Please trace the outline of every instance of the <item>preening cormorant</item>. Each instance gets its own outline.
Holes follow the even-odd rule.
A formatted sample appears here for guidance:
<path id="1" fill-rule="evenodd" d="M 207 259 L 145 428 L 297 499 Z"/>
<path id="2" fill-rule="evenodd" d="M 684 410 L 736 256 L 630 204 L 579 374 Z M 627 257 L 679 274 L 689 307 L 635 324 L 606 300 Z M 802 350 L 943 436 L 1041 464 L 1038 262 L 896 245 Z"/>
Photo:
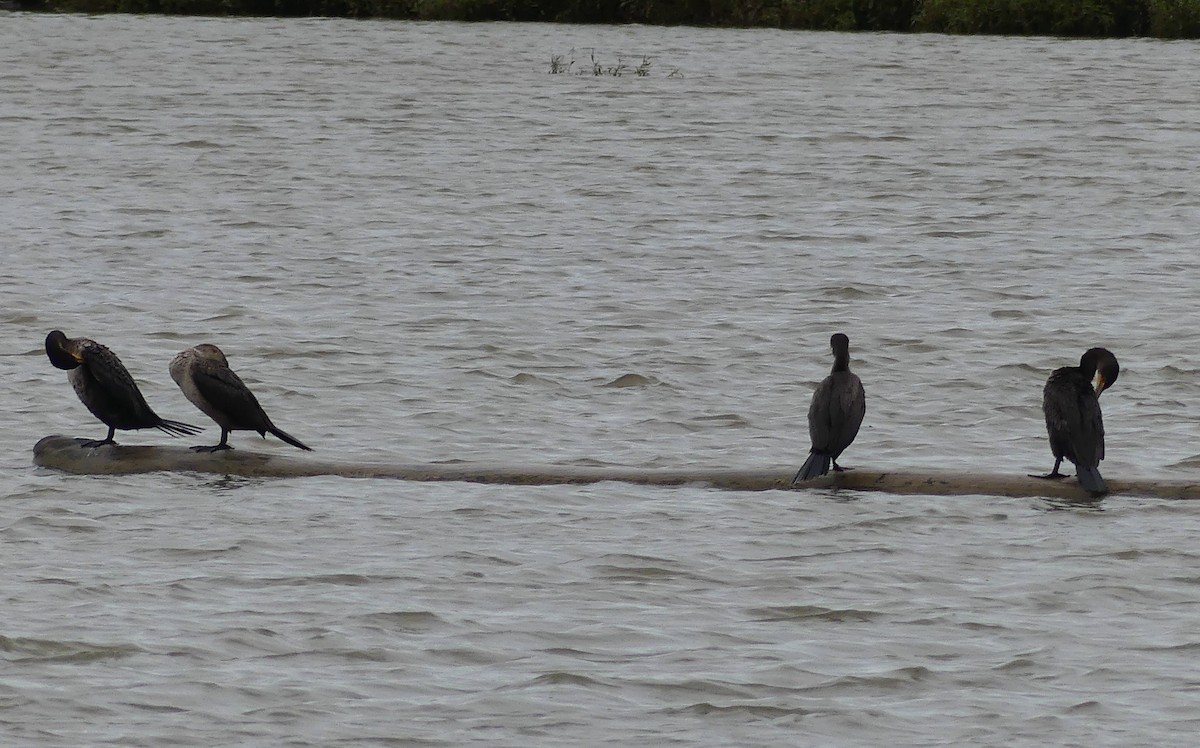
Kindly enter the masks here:
<path id="1" fill-rule="evenodd" d="M 1095 494 L 1107 493 L 1107 487 L 1098 469 L 1098 464 L 1105 456 L 1104 433 L 1101 410 L 1098 401 L 1099 395 L 1116 381 L 1119 375 L 1119 365 L 1115 355 L 1103 348 L 1092 348 L 1084 353 L 1078 366 L 1063 367 L 1052 372 L 1043 390 L 1043 408 L 1050 445 L 1056 463 L 1049 474 L 1034 477 L 1054 479 L 1066 477 L 1058 471 L 1062 460 L 1067 459 L 1076 465 L 1078 482 L 1086 490 Z"/>
<path id="2" fill-rule="evenodd" d="M 834 358 L 832 372 L 819 385 L 813 395 L 808 415 L 811 444 L 810 455 L 794 477 L 792 484 L 824 475 L 829 471 L 831 463 L 835 471 L 842 471 L 836 460 L 855 439 L 865 414 L 865 392 L 859 377 L 849 370 L 849 339 L 843 333 L 835 333 L 830 342 Z"/>
<path id="3" fill-rule="evenodd" d="M 233 449 L 226 441 L 231 430 L 252 430 L 264 437 L 267 432 L 300 449 L 311 451 L 310 447 L 275 426 L 263 410 L 257 399 L 236 373 L 230 369 L 226 357 L 216 345 L 202 344 L 180 352 L 172 361 L 169 368 L 171 376 L 192 403 L 216 422 L 221 429 L 221 440 L 217 445 L 192 447 L 194 451 L 205 452 Z"/>
<path id="4" fill-rule="evenodd" d="M 192 425 L 161 418 L 150 408 L 129 372 L 114 353 L 105 346 L 87 338 L 68 339 L 62 331 L 54 330 L 47 336 L 44 347 L 53 366 L 69 371 L 68 378 L 79 398 L 92 414 L 109 427 L 105 439 L 82 442 L 82 447 L 94 447 L 106 444 L 114 444 L 115 429 L 132 430 L 154 427 L 173 436 L 197 434 L 203 429 Z"/>

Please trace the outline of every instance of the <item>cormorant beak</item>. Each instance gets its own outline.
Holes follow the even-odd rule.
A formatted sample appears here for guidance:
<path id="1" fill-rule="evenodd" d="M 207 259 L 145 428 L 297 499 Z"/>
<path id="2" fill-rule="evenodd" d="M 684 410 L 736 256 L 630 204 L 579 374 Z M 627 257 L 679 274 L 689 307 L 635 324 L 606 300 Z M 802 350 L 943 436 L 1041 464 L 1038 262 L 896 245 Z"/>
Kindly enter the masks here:
<path id="1" fill-rule="evenodd" d="M 1081 359 L 1080 367 L 1088 367 L 1095 366 L 1095 380 L 1094 392 L 1097 397 L 1116 382 L 1120 373 L 1120 366 L 1115 356 L 1105 348 L 1093 348 L 1086 352 Z"/>
<path id="2" fill-rule="evenodd" d="M 65 370 L 71 370 L 76 368 L 84 363 L 83 357 L 78 353 L 73 351 L 69 351 L 60 346 L 51 346 L 47 345 L 47 354 L 52 364 L 57 368 Z"/>
<path id="3" fill-rule="evenodd" d="M 1096 393 L 1097 397 L 1105 390 L 1112 386 L 1116 382 L 1119 375 L 1119 368 L 1114 362 L 1112 366 L 1107 366 L 1097 372 Z"/>

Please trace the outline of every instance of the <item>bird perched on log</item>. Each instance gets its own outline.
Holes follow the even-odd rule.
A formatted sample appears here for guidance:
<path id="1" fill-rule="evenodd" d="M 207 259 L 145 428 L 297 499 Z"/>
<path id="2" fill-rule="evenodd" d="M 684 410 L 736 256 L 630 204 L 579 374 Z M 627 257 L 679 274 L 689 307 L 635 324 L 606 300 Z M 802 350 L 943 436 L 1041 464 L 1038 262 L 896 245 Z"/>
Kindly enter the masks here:
<path id="1" fill-rule="evenodd" d="M 55 367 L 68 371 L 68 378 L 80 400 L 96 418 L 108 426 L 108 433 L 104 439 L 83 441 L 81 447 L 94 447 L 114 443 L 115 431 L 156 428 L 173 436 L 192 435 L 201 432 L 201 428 L 185 423 L 161 418 L 150 408 L 133 378 L 117 356 L 107 347 L 87 338 L 68 338 L 62 331 L 56 330 L 48 334 L 44 345 L 50 361 Z"/>
<path id="2" fill-rule="evenodd" d="M 1067 459 L 1076 465 L 1078 482 L 1086 490 L 1097 495 L 1107 493 L 1107 486 L 1097 468 L 1105 453 L 1103 420 L 1098 400 L 1101 393 L 1115 383 L 1119 375 L 1119 365 L 1115 356 L 1105 348 L 1090 348 L 1082 355 L 1079 366 L 1063 367 L 1051 372 L 1043 391 L 1043 410 L 1052 453 L 1055 458 L 1054 466 L 1050 473 L 1033 477 L 1056 479 L 1066 477 L 1058 471 L 1062 460 Z"/>
<path id="3" fill-rule="evenodd" d="M 865 392 L 859 377 L 849 369 L 849 341 L 847 336 L 836 332 L 830 341 L 834 362 L 831 373 L 818 386 L 813 395 L 808 414 L 811 443 L 810 455 L 795 475 L 793 484 L 827 474 L 832 464 L 834 471 L 842 471 L 836 460 L 855 438 L 865 415 Z"/>
<path id="4" fill-rule="evenodd" d="M 232 449 L 227 440 L 231 430 L 251 430 L 264 437 L 267 432 L 300 449 L 310 451 L 310 447 L 274 425 L 248 387 L 236 373 L 231 370 L 224 354 L 216 345 L 200 344 L 176 354 L 169 367 L 170 374 L 189 401 L 216 422 L 221 429 L 221 437 L 218 444 L 209 446 L 196 446 L 191 448 L 201 453 Z"/>

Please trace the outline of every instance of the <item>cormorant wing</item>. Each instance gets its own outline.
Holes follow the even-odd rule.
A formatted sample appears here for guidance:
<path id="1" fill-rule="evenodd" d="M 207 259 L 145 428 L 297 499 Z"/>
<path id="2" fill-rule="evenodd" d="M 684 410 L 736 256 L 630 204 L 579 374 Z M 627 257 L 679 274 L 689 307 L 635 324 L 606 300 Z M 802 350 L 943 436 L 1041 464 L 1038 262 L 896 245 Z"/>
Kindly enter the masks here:
<path id="1" fill-rule="evenodd" d="M 825 378 L 818 386 L 813 394 L 808 414 L 810 440 L 813 450 L 824 453 L 830 448 L 831 433 L 834 427 L 832 413 L 834 380 L 831 374 Z"/>
<path id="2" fill-rule="evenodd" d="M 205 365 L 201 364 L 193 372 L 193 380 L 198 391 L 209 403 L 239 427 L 259 431 L 265 430 L 269 426 L 270 422 L 254 395 L 235 372 L 226 367 Z"/>
<path id="3" fill-rule="evenodd" d="M 835 432 L 836 446 L 843 450 L 851 444 L 855 439 L 865 415 L 865 392 L 860 381 L 856 375 L 848 372 L 843 383 L 837 388 L 835 401 L 836 409 L 840 414 L 840 418 L 835 418 L 837 425 Z"/>
<path id="4" fill-rule="evenodd" d="M 814 393 L 809 412 L 809 430 L 813 448 L 836 457 L 854 441 L 865 415 L 865 396 L 860 380 L 851 372 L 842 371 L 831 374 L 822 381 Z"/>
<path id="5" fill-rule="evenodd" d="M 1102 419 L 1102 414 L 1097 398 L 1094 395 L 1082 398 L 1081 407 L 1081 419 L 1083 427 L 1083 434 L 1086 439 L 1091 450 L 1087 454 L 1094 454 L 1095 464 L 1104 459 L 1105 454 L 1104 435 L 1104 429 Z"/>
<path id="6" fill-rule="evenodd" d="M 1098 402 L 1087 381 L 1076 382 L 1064 377 L 1048 384 L 1043 406 L 1049 434 L 1052 442 L 1056 440 L 1074 456 L 1076 463 L 1095 467 L 1103 456 L 1103 426 Z"/>
<path id="7" fill-rule="evenodd" d="M 1062 390 L 1053 390 L 1047 386 L 1043 404 L 1043 409 L 1048 430 L 1052 434 L 1069 434 L 1078 432 L 1080 428 L 1078 409 L 1068 407 L 1068 401 L 1064 398 Z"/>
<path id="8" fill-rule="evenodd" d="M 144 411 L 137 414 L 138 418 L 156 418 L 138 387 L 132 376 L 116 355 L 104 345 L 90 341 L 82 347 L 82 357 L 88 372 L 109 395 L 129 398 L 129 403 L 134 409 Z"/>

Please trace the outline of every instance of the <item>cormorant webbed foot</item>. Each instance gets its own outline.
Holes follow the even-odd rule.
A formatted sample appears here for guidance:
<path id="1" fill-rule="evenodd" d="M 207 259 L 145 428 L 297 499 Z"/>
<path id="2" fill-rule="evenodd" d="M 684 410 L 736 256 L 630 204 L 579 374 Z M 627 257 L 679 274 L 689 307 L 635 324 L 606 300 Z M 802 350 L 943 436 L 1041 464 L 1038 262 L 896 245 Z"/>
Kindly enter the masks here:
<path id="1" fill-rule="evenodd" d="M 190 450 L 199 453 L 212 453 L 225 450 L 231 450 L 234 448 L 227 444 L 219 444 L 215 445 L 201 445 L 190 447 Z"/>
<path id="2" fill-rule="evenodd" d="M 1040 479 L 1058 480 L 1069 477 L 1068 475 L 1060 473 L 1056 471 L 1053 471 L 1045 475 L 1033 474 L 1028 474 L 1028 477 L 1032 477 Z"/>
<path id="3" fill-rule="evenodd" d="M 107 439 L 80 441 L 80 448 L 94 448 L 105 445 L 116 445 L 116 442 L 110 438 L 105 438 Z"/>

